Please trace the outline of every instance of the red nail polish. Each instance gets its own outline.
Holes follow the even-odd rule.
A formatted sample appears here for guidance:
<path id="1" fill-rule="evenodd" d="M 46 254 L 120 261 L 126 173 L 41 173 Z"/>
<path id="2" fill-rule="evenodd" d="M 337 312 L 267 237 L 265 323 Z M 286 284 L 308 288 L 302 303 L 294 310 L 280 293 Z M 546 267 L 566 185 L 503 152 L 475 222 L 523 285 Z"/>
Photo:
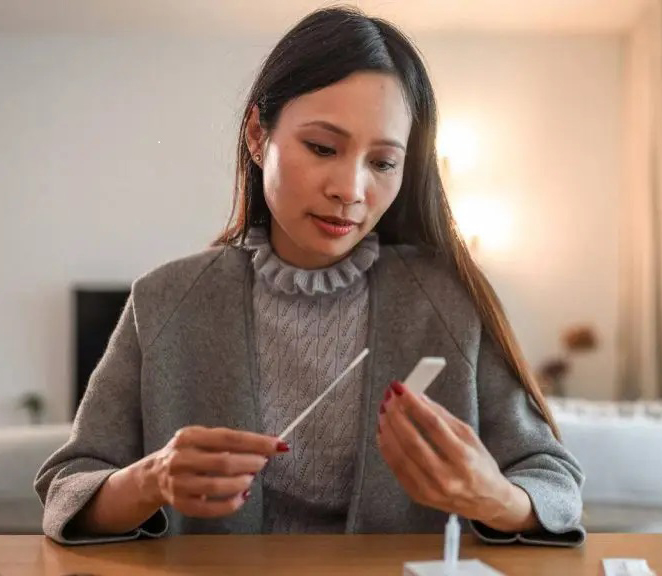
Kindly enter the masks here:
<path id="1" fill-rule="evenodd" d="M 405 390 L 403 384 L 399 381 L 395 381 L 391 384 L 391 388 L 392 388 L 394 393 L 398 396 L 402 396 L 404 394 Z"/>
<path id="2" fill-rule="evenodd" d="M 289 452 L 290 448 L 288 444 L 285 442 L 279 442 L 276 448 L 278 452 Z"/>
<path id="3" fill-rule="evenodd" d="M 246 491 L 242 493 L 242 498 L 245 500 L 247 500 L 249 497 L 251 493 L 251 491 L 250 490 L 246 490 Z"/>
<path id="4" fill-rule="evenodd" d="M 384 404 L 383 403 L 380 405 L 379 412 L 380 414 L 384 414 L 386 411 Z"/>
<path id="5" fill-rule="evenodd" d="M 388 402 L 390 399 L 392 395 L 391 389 L 390 387 L 386 389 L 386 390 L 384 398 L 384 403 Z"/>

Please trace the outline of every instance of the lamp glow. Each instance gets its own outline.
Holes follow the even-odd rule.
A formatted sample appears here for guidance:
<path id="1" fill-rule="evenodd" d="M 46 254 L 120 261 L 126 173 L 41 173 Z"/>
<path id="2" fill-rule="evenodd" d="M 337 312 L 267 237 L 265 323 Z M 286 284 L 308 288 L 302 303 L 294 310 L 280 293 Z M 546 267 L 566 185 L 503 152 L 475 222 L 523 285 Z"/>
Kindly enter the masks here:
<path id="1" fill-rule="evenodd" d="M 445 159 L 451 171 L 455 174 L 463 174 L 475 168 L 477 159 L 478 142 L 475 129 L 468 122 L 458 119 L 452 118 L 443 121 L 438 132 L 436 142 L 437 149 L 439 156 Z"/>
<path id="2" fill-rule="evenodd" d="M 452 210 L 460 232 L 467 243 L 473 249 L 496 251 L 502 251 L 508 247 L 512 238 L 512 215 L 503 204 L 488 196 L 461 196 L 453 202 Z"/>

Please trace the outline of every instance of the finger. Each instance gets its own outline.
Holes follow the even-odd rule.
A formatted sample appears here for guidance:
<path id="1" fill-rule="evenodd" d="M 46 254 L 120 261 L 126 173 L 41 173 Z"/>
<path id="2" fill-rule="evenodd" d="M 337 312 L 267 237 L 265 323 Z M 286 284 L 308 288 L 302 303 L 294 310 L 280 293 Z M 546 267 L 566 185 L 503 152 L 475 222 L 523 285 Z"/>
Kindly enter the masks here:
<path id="1" fill-rule="evenodd" d="M 380 416 L 380 432 L 377 437 L 378 445 L 385 461 L 403 487 L 414 500 L 421 504 L 440 507 L 445 505 L 433 485 L 431 478 L 408 456 L 399 442 L 392 425 L 385 413 Z"/>
<path id="2" fill-rule="evenodd" d="M 194 496 L 206 496 L 225 499 L 241 494 L 249 488 L 253 480 L 253 476 L 249 475 L 236 476 L 228 478 L 218 478 L 189 474 L 176 477 L 172 480 L 172 491 L 173 495 L 181 495 L 189 497 Z"/>
<path id="3" fill-rule="evenodd" d="M 423 393 L 420 397 L 423 401 L 423 405 L 428 407 L 441 418 L 448 423 L 451 428 L 458 438 L 465 441 L 475 439 L 476 435 L 475 432 L 471 426 L 462 420 L 456 417 L 442 405 L 434 401 L 428 396 Z"/>
<path id="4" fill-rule="evenodd" d="M 172 476 L 184 473 L 219 475 L 223 476 L 233 476 L 245 474 L 256 474 L 262 470 L 268 461 L 264 456 L 252 454 L 235 454 L 228 452 L 209 452 L 191 448 L 187 448 L 174 453 L 169 462 L 168 471 Z"/>
<path id="5" fill-rule="evenodd" d="M 238 511 L 244 504 L 248 496 L 240 494 L 231 498 L 224 500 L 214 500 L 202 499 L 198 497 L 178 497 L 172 503 L 173 507 L 186 516 L 202 518 L 211 518 L 228 516 Z"/>
<path id="6" fill-rule="evenodd" d="M 463 440 L 459 438 L 455 431 L 456 425 L 454 421 L 458 420 L 440 405 L 440 412 L 432 408 L 430 404 L 401 385 L 399 388 L 394 387 L 395 392 L 395 403 L 400 405 L 407 413 L 421 428 L 426 435 L 448 460 L 453 461 L 461 460 L 465 457 L 466 447 Z"/>
<path id="7" fill-rule="evenodd" d="M 193 446 L 207 451 L 224 451 L 255 454 L 266 456 L 271 456 L 283 451 L 287 451 L 286 444 L 274 437 L 226 428 L 210 428 L 193 426 L 181 429 L 175 434 L 174 441 L 175 447 L 181 448 Z"/>
<path id="8" fill-rule="evenodd" d="M 410 470 L 407 463 L 404 453 L 399 449 L 392 436 L 385 421 L 380 424 L 381 430 L 377 437 L 377 443 L 384 460 L 406 492 L 416 501 L 422 504 L 428 504 L 423 501 L 421 484 L 423 483 L 418 481 L 415 470 Z"/>
<path id="9" fill-rule="evenodd" d="M 445 462 L 440 456 L 430 445 L 412 423 L 397 402 L 386 402 L 382 416 L 390 433 L 404 455 L 413 461 L 421 471 L 431 480 L 433 484 L 437 485 L 441 479 L 445 479 L 455 475 L 451 462 Z"/>

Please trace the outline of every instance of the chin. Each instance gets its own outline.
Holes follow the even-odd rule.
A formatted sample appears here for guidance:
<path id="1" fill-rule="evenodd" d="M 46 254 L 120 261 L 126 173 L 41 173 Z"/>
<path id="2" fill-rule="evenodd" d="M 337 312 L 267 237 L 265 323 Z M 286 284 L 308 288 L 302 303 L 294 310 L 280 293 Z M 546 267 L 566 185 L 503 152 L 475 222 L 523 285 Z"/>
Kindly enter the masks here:
<path id="1" fill-rule="evenodd" d="M 318 238 L 311 248 L 322 256 L 331 259 L 341 259 L 351 252 L 356 245 L 363 239 L 364 235 L 357 231 L 344 237 L 332 239 L 324 238 Z"/>

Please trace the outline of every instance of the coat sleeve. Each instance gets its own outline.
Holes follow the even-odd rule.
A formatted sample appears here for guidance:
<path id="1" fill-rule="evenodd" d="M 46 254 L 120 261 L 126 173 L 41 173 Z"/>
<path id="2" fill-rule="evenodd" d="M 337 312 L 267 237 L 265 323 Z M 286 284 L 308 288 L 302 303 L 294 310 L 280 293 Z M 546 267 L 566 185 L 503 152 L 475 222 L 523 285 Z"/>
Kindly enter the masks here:
<path id="1" fill-rule="evenodd" d="M 141 353 L 136 326 L 132 295 L 130 296 L 102 358 L 92 375 L 74 421 L 71 434 L 66 444 L 49 457 L 36 475 L 35 489 L 44 507 L 43 528 L 45 535 L 62 544 L 85 544 L 136 539 L 142 536 L 157 537 L 166 533 L 168 525 L 167 518 L 162 508 L 134 532 L 115 536 L 85 534 L 76 530 L 72 521 L 79 511 L 88 503 L 111 474 L 143 457 L 143 446 L 140 389 Z"/>
<path id="2" fill-rule="evenodd" d="M 498 464 L 502 472 L 511 482 L 524 490 L 530 498 L 534 512 L 542 529 L 533 533 L 507 534 L 496 531 L 478 522 L 470 522 L 471 527 L 479 538 L 488 543 L 520 543 L 565 546 L 580 546 L 585 539 L 585 531 L 580 523 L 582 512 L 581 488 L 585 480 L 579 464 L 557 439 L 528 394 L 509 368 L 494 342 L 483 329 L 476 371 L 479 417 L 479 430 L 481 439 Z"/>

